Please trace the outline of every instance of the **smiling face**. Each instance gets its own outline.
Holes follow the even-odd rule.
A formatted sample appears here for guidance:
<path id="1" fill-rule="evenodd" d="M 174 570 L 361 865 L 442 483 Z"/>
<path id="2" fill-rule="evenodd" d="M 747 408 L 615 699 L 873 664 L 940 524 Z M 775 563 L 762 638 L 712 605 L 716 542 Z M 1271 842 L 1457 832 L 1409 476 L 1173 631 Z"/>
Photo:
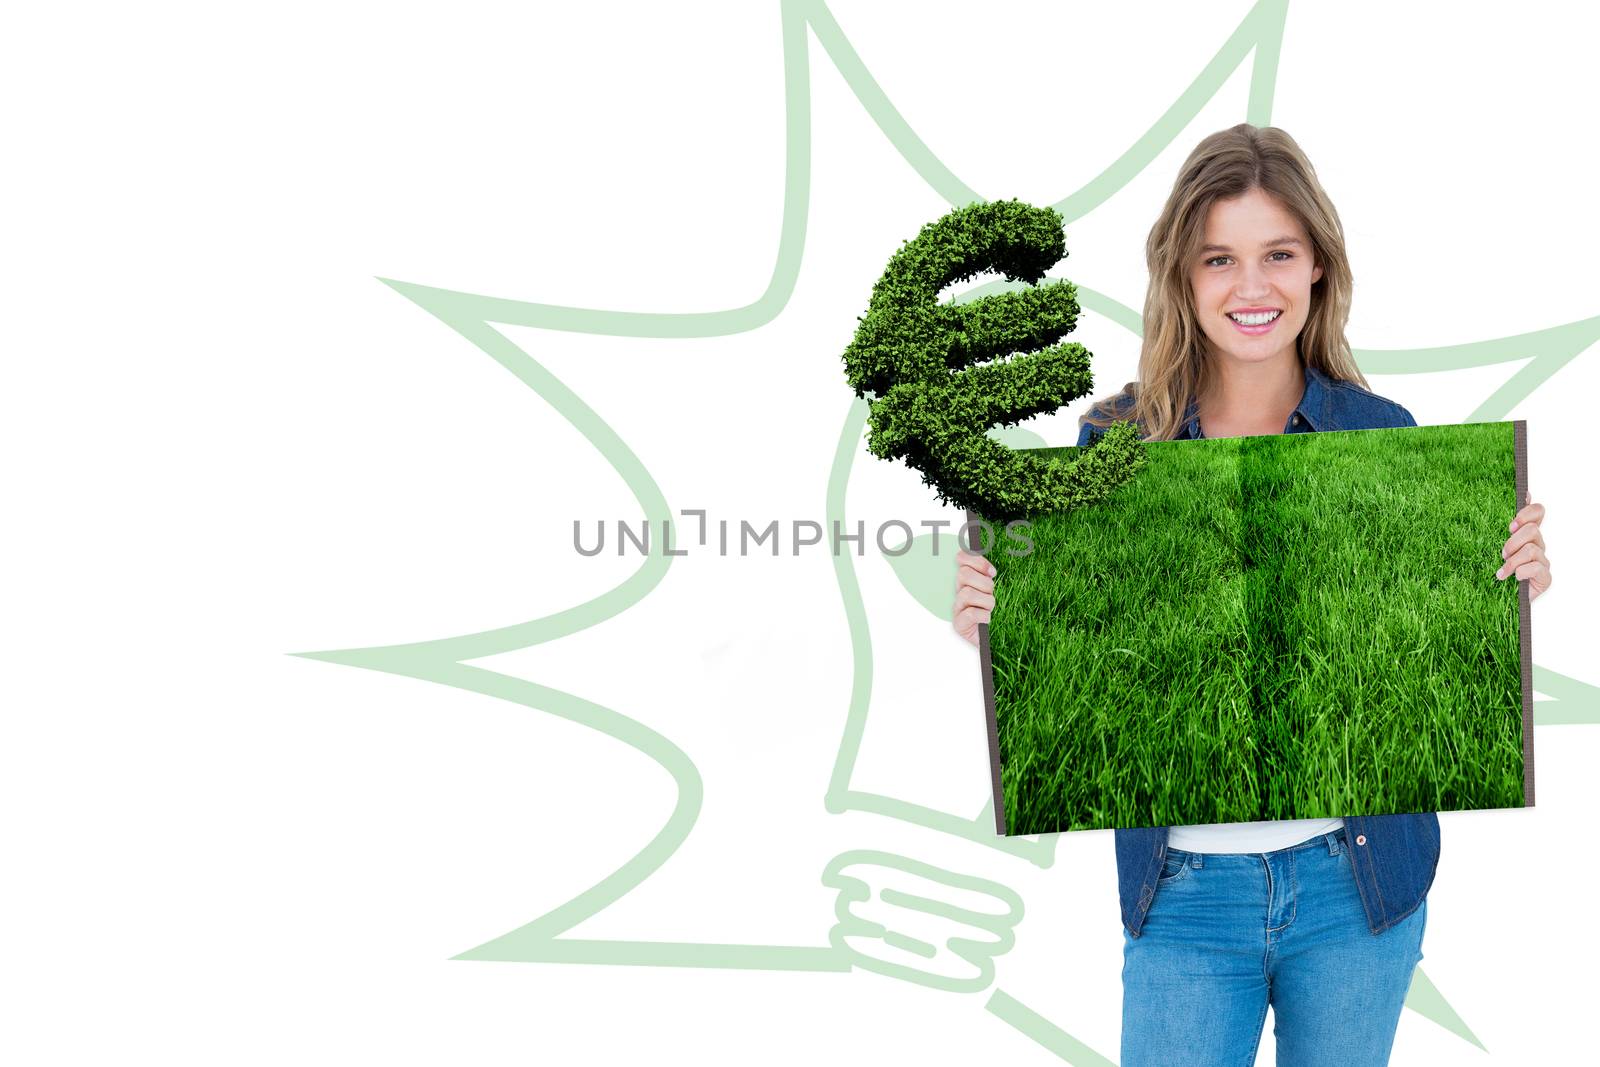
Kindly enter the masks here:
<path id="1" fill-rule="evenodd" d="M 1189 275 L 1197 318 L 1207 341 L 1208 358 L 1256 364 L 1297 358 L 1295 342 L 1310 313 L 1312 284 L 1322 277 L 1322 268 L 1314 264 L 1313 249 L 1306 228 L 1279 200 L 1257 187 L 1238 197 L 1212 203 L 1206 219 L 1202 249 L 1195 256 Z"/>

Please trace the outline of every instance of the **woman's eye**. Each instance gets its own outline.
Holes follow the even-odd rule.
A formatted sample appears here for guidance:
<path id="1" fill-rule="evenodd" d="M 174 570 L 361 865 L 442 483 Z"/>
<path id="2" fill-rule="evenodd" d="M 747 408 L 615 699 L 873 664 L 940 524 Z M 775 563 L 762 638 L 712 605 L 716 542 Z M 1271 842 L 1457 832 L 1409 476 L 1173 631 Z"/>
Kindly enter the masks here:
<path id="1" fill-rule="evenodd" d="M 1288 261 L 1286 260 L 1293 258 L 1292 253 L 1280 250 L 1271 253 L 1271 257 L 1285 257 L 1278 262 Z"/>
<path id="2" fill-rule="evenodd" d="M 1223 265 L 1230 258 L 1226 256 L 1215 256 L 1205 261 L 1205 266 L 1212 266 Z"/>

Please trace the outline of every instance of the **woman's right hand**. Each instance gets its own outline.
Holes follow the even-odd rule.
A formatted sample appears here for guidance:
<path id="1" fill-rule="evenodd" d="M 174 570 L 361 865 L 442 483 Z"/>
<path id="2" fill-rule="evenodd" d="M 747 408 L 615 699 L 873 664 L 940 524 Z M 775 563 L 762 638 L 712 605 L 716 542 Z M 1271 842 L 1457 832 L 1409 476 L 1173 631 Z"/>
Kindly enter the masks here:
<path id="1" fill-rule="evenodd" d="M 983 556 L 958 548 L 956 590 L 952 620 L 956 632 L 974 646 L 978 645 L 978 626 L 989 622 L 994 605 L 993 578 L 997 572 L 992 564 Z"/>

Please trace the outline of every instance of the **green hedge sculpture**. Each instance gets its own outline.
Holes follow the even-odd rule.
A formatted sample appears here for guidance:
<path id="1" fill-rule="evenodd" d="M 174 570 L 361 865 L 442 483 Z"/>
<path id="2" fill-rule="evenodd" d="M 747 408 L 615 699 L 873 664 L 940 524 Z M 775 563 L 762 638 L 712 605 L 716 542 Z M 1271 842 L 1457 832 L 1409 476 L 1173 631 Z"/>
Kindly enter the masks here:
<path id="1" fill-rule="evenodd" d="M 1009 448 L 986 435 L 987 429 L 1053 411 L 1093 390 L 1089 352 L 1077 343 L 1055 343 L 1075 327 L 1079 309 L 1074 285 L 1064 280 L 1037 286 L 1045 271 L 1066 255 L 1062 217 L 1055 211 L 1010 200 L 969 205 L 926 225 L 892 257 L 873 289 L 869 307 L 843 357 L 849 382 L 858 397 L 874 392 L 869 417 L 868 451 L 883 459 L 904 459 L 944 501 L 972 510 L 987 520 L 1005 522 L 1041 512 L 1072 509 L 1095 503 L 1132 477 L 1146 459 L 1135 425 L 1115 422 L 1097 442 L 1068 461 L 1051 462 Z M 1034 286 L 957 305 L 937 302 L 941 289 L 989 269 Z"/>

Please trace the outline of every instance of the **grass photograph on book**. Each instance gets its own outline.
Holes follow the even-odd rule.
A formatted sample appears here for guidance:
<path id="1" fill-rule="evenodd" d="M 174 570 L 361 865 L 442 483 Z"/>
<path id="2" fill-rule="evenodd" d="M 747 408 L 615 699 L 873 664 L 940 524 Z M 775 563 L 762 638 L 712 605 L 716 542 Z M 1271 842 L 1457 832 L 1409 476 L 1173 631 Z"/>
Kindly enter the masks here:
<path id="1" fill-rule="evenodd" d="M 1526 592 L 1493 574 L 1520 494 L 1515 423 L 1507 422 L 1146 443 L 1145 470 L 1094 507 L 1028 516 L 1032 552 L 1015 556 L 995 548 L 995 606 L 982 643 L 993 762 L 998 765 L 997 821 L 1007 834 L 1524 806 L 1526 700 L 1521 641 Z M 1031 449 L 1044 458 L 1069 458 L 1078 448 Z"/>

